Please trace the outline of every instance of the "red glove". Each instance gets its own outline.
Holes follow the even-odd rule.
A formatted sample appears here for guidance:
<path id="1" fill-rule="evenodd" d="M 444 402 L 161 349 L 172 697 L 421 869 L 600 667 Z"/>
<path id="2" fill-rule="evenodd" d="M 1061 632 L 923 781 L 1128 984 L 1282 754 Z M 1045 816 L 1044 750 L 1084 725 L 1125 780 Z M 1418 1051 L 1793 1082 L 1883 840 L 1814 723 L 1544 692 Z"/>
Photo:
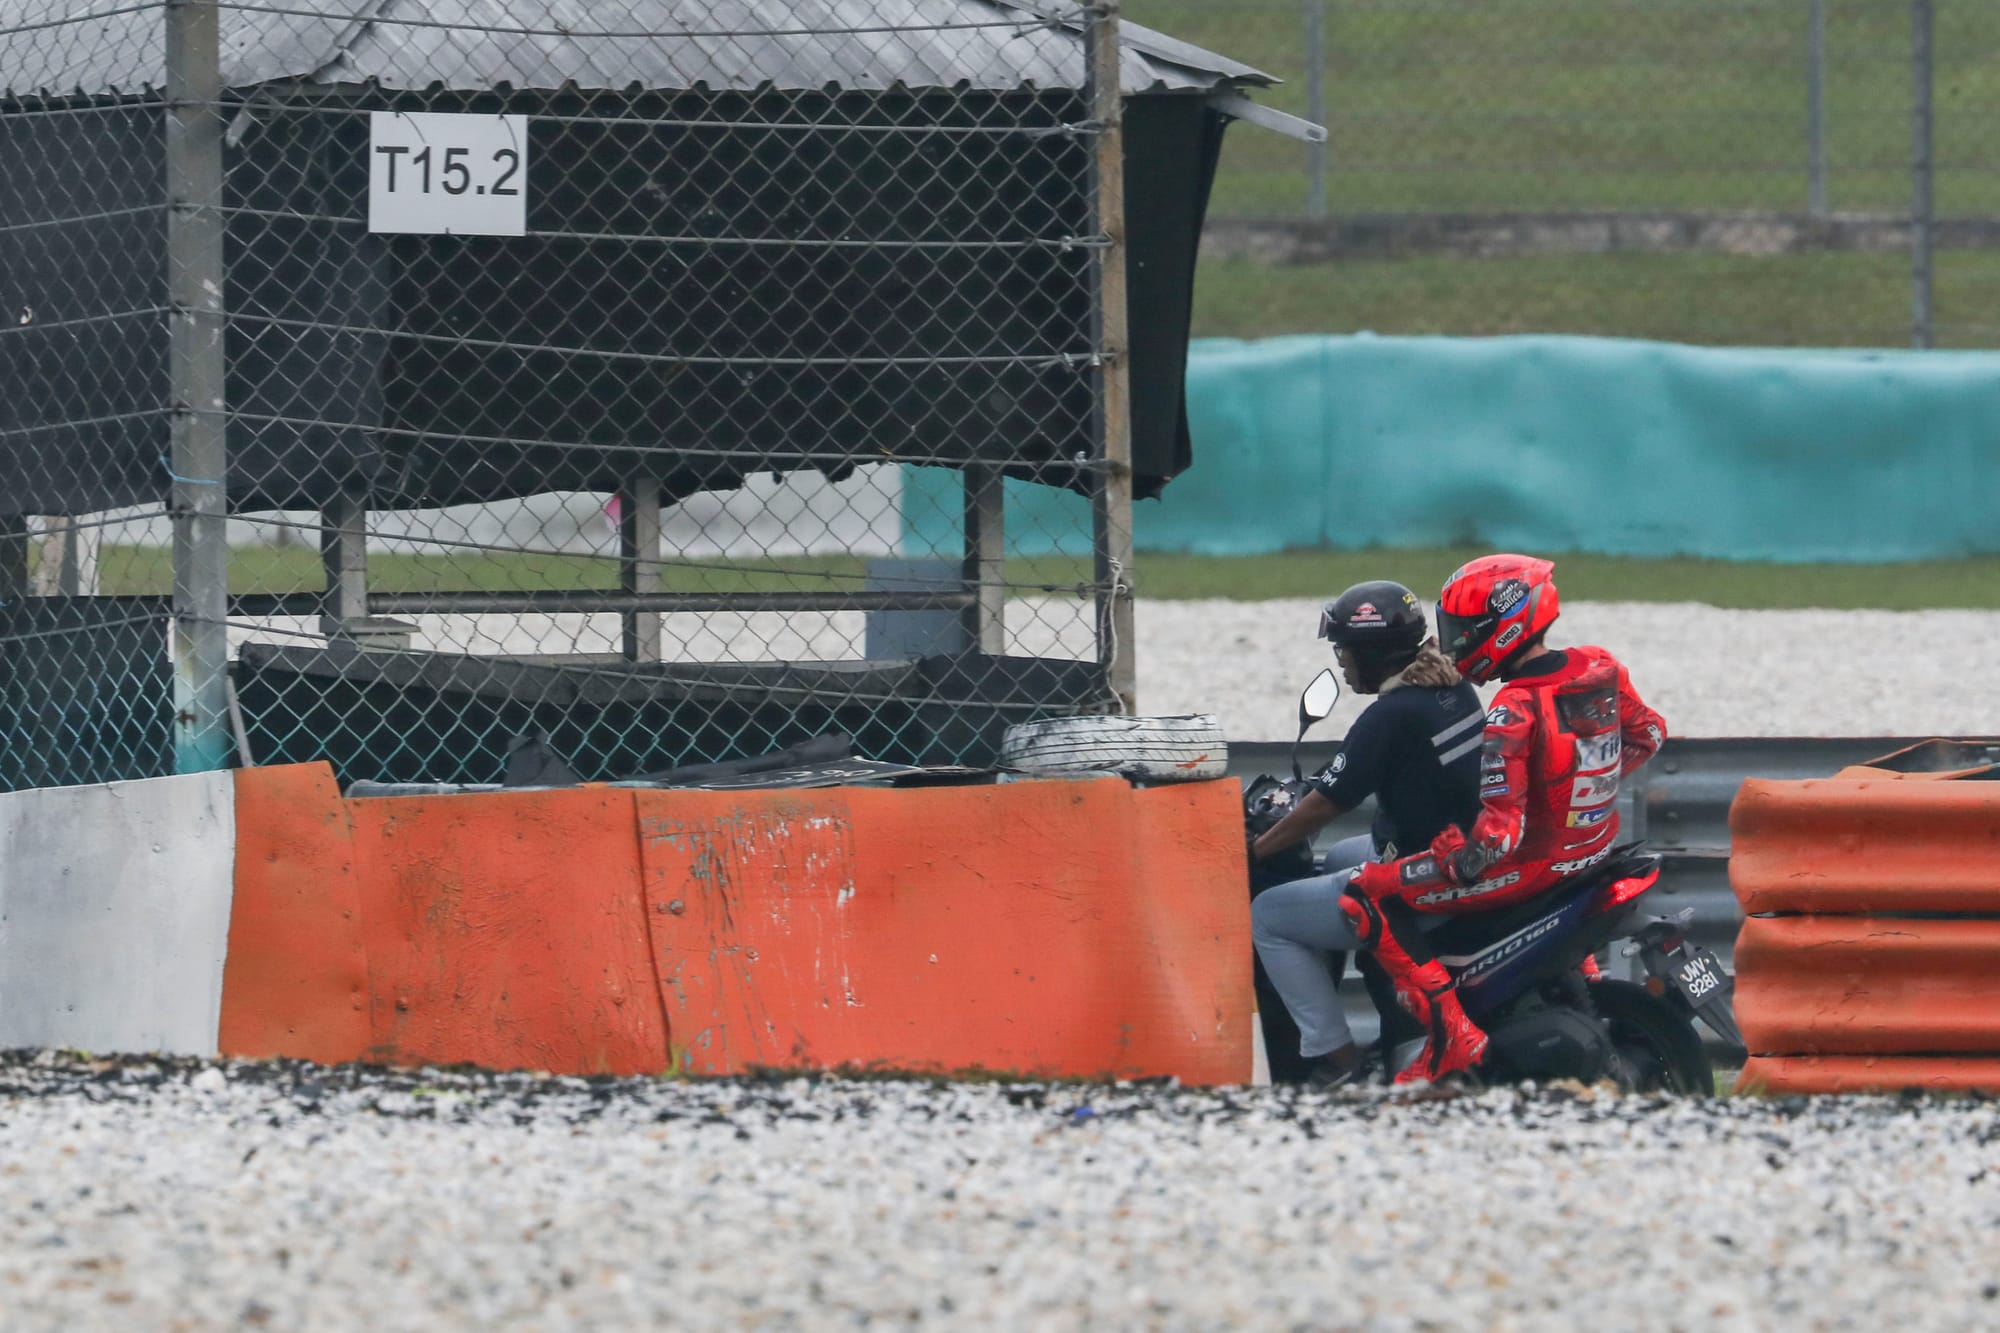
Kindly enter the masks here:
<path id="1" fill-rule="evenodd" d="M 1453 885 L 1466 882 L 1461 870 L 1461 855 L 1470 845 L 1462 831 L 1456 825 L 1448 824 L 1433 840 L 1430 847 L 1431 854 L 1435 857 L 1440 875 Z"/>
<path id="2" fill-rule="evenodd" d="M 1375 901 L 1394 894 L 1400 887 L 1400 875 L 1395 862 L 1368 861 L 1360 866 L 1348 883 L 1348 891 L 1360 897 Z"/>

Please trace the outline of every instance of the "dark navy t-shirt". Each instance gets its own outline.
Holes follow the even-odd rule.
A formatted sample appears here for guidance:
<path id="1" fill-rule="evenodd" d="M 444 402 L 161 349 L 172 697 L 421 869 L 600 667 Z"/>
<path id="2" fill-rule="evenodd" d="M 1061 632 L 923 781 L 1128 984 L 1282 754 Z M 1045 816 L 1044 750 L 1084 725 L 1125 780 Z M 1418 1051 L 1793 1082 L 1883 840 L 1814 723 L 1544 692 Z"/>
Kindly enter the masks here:
<path id="1" fill-rule="evenodd" d="M 1445 688 L 1405 686 L 1378 697 L 1354 722 L 1332 762 L 1310 781 L 1329 801 L 1344 810 L 1356 808 L 1370 795 L 1376 796 L 1378 809 L 1372 832 L 1379 849 L 1391 845 L 1399 855 L 1422 851 L 1450 823 L 1469 830 L 1479 810 L 1479 770 L 1485 712 L 1472 685 L 1463 683 Z"/>

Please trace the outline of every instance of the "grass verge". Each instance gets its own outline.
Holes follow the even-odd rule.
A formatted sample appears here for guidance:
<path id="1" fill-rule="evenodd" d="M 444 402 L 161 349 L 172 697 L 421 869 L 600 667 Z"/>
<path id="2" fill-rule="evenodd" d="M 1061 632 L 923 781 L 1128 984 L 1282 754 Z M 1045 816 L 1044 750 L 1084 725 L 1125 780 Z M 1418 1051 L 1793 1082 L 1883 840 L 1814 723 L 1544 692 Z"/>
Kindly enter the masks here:
<path id="1" fill-rule="evenodd" d="M 1808 198 L 1808 6 L 1796 0 L 1650 0 L 1646 3 L 1591 4 L 1568 0 L 1343 0 L 1324 5 L 1331 212 L 1587 209 L 1803 210 Z M 1825 7 L 1827 188 L 1831 209 L 1895 211 L 1909 203 L 1910 7 L 1906 0 L 1829 0 Z M 1942 215 L 1988 213 L 2000 208 L 2000 175 L 1988 169 L 1991 108 L 2000 97 L 2000 5 L 1938 4 L 1933 48 L 1938 207 Z M 1301 0 L 1123 0 L 1123 17 L 1258 67 L 1284 81 L 1255 100 L 1300 115 L 1307 111 L 1305 7 Z M 1299 216 L 1307 199 L 1306 147 L 1245 124 L 1229 131 L 1215 193 L 1216 216 Z"/>
<path id="2" fill-rule="evenodd" d="M 1450 334 L 1472 336 L 1539 333 L 1629 337 L 1702 344 L 1746 346 L 1903 347 L 1910 345 L 1910 274 L 1908 257 L 1900 254 L 1825 253 L 1756 257 L 1699 254 L 1551 256 L 1499 259 L 1433 257 L 1278 266 L 1247 259 L 1203 260 L 1197 270 L 1193 326 L 1195 335 L 1252 338 L 1294 333 Z M 1934 315 L 1939 346 L 1991 347 L 2000 333 L 2000 252 L 1959 252 L 1937 255 Z"/>
<path id="3" fill-rule="evenodd" d="M 1803 565 L 1563 554 L 1555 556 L 1566 599 L 1689 602 L 1744 609 L 1824 608 L 1845 610 L 2000 609 L 2000 556 L 1886 565 Z M 1393 578 L 1431 597 L 1449 572 L 1486 548 L 1452 547 L 1358 551 L 1301 550 L 1261 556 L 1215 557 L 1156 552 L 1141 554 L 1136 579 L 1141 598 L 1253 600 L 1324 597 L 1363 579 Z M 594 590 L 617 587 L 617 563 L 603 558 L 470 553 L 452 557 L 377 555 L 371 561 L 371 586 L 380 591 Z M 864 561 L 845 556 L 682 563 L 665 567 L 667 591 L 724 593 L 845 590 L 863 586 Z M 316 553 L 297 549 L 239 548 L 231 553 L 231 588 L 236 594 L 314 591 L 324 587 Z M 106 594 L 165 595 L 171 587 L 167 553 L 159 548 L 110 547 L 101 555 L 101 587 Z M 1089 561 L 1063 557 L 1009 559 L 1006 573 L 1016 595 L 1081 589 L 1090 579 Z"/>
<path id="4" fill-rule="evenodd" d="M 1564 599 L 1702 603 L 1724 608 L 1763 609 L 1820 608 L 1842 610 L 2000 609 L 2000 556 L 1881 565 L 1784 564 L 1693 559 L 1646 559 L 1573 553 L 1554 555 Z M 1364 579 L 1392 578 L 1431 598 L 1450 571 L 1489 548 L 1456 547 L 1349 552 L 1301 551 L 1250 557 L 1202 557 L 1157 553 L 1141 555 L 1137 576 L 1140 597 L 1250 599 L 1325 597 Z"/>

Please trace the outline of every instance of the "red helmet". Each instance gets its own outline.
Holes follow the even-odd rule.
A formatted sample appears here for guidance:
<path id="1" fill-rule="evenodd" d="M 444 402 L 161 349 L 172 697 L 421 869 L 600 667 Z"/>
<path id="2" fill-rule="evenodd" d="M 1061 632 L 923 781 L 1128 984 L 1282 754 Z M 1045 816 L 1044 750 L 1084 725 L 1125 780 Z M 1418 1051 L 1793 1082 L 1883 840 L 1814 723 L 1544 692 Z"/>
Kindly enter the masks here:
<path id="1" fill-rule="evenodd" d="M 1484 684 L 1558 618 L 1559 604 L 1551 561 L 1516 554 L 1494 554 L 1468 562 L 1446 580 L 1437 603 L 1440 644 L 1466 679 Z"/>

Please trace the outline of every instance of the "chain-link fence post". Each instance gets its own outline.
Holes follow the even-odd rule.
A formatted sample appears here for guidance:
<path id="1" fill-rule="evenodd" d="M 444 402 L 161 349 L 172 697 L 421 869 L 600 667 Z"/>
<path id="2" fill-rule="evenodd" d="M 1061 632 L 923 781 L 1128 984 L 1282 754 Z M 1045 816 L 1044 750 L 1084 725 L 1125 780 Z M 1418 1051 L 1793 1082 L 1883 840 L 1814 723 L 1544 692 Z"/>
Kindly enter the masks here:
<path id="1" fill-rule="evenodd" d="M 1814 217 L 1823 217 L 1827 212 L 1827 154 L 1824 91 L 1825 87 L 1825 23 L 1824 0 L 1810 0 L 1808 15 L 1808 57 L 1807 88 L 1809 213 Z"/>
<path id="2" fill-rule="evenodd" d="M 1086 31 L 1089 101 L 1096 134 L 1092 198 L 1096 239 L 1093 304 L 1097 372 L 1096 417 L 1100 465 L 1092 490 L 1099 655 L 1121 712 L 1132 715 L 1137 709 L 1133 592 L 1134 539 L 1130 380 L 1125 238 L 1126 232 L 1121 61 L 1116 0 L 1099 0 L 1089 7 Z"/>
<path id="3" fill-rule="evenodd" d="M 176 772 L 218 769 L 226 763 L 228 687 L 224 300 L 223 119 L 217 0 L 168 0 L 164 12 L 167 99 L 165 137 L 168 208 L 169 384 L 172 501 L 173 637 Z"/>
<path id="4" fill-rule="evenodd" d="M 1305 90 L 1308 104 L 1307 119 L 1315 125 L 1326 125 L 1325 75 L 1327 55 L 1325 35 L 1326 0 L 1305 0 Z M 1309 181 L 1307 214 L 1310 219 L 1322 221 L 1328 214 L 1328 181 L 1329 151 L 1325 139 L 1309 144 Z"/>
<path id="5" fill-rule="evenodd" d="M 1911 227 L 1912 261 L 1912 346 L 1923 350 L 1933 346 L 1934 337 L 1932 310 L 1933 281 L 1932 230 L 1934 207 L 1933 108 L 1933 0 L 1912 0 L 1912 176 L 1913 180 Z"/>

